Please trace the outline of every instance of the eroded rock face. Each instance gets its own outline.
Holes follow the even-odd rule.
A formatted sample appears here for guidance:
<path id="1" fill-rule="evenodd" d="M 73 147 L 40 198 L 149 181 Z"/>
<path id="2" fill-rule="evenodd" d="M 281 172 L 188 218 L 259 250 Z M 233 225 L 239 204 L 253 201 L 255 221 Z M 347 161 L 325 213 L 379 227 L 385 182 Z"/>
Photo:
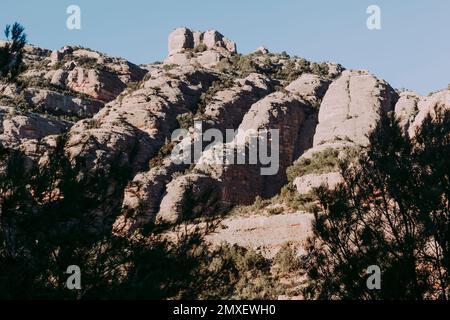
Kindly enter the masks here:
<path id="1" fill-rule="evenodd" d="M 56 135 L 66 131 L 69 125 L 68 123 L 54 119 L 46 118 L 38 114 L 31 113 L 23 114 L 17 113 L 12 107 L 0 107 L 0 142 L 4 145 L 11 147 L 15 147 L 28 140 L 38 140 L 51 135 Z"/>
<path id="2" fill-rule="evenodd" d="M 322 100 L 324 96 L 327 91 L 331 81 L 328 80 L 316 75 L 312 74 L 304 74 L 294 81 L 288 85 L 285 89 L 290 92 L 295 93 L 303 97 L 303 99 L 307 101 L 311 104 L 317 106 Z"/>
<path id="3" fill-rule="evenodd" d="M 395 107 L 395 113 L 399 121 L 400 125 L 405 132 L 407 132 L 410 126 L 418 112 L 418 104 L 421 99 L 420 95 L 414 92 L 402 92 L 397 103 Z"/>
<path id="4" fill-rule="evenodd" d="M 172 181 L 173 174 L 180 172 L 185 170 L 187 166 L 182 164 L 176 164 L 168 159 L 167 158 L 161 166 L 152 168 L 148 171 L 137 174 L 131 182 L 126 188 L 124 192 L 123 209 L 124 213 L 116 219 L 112 230 L 118 234 L 133 234 L 138 228 L 156 221 L 156 216 L 160 210 L 160 205 L 168 184 Z"/>
<path id="5" fill-rule="evenodd" d="M 201 70 L 196 70 L 192 68 L 179 69 L 178 79 L 167 76 L 158 71 L 138 89 L 113 102 L 103 109 L 90 120 L 77 123 L 70 131 L 71 137 L 68 151 L 72 157 L 82 156 L 88 158 L 87 166 L 92 168 L 107 163 L 113 158 L 118 156 L 129 165 L 134 173 L 146 167 L 148 162 L 171 135 L 178 126 L 177 116 L 194 110 L 201 94 L 216 77 Z"/>
<path id="6" fill-rule="evenodd" d="M 225 38 L 222 34 L 215 30 L 210 30 L 205 32 L 193 31 L 187 28 L 176 28 L 169 36 L 168 42 L 169 44 L 168 56 L 163 63 L 168 64 L 174 64 L 184 66 L 192 64 L 198 64 L 205 67 L 211 67 L 217 64 L 221 59 L 237 52 L 236 45 L 235 43 Z"/>
<path id="7" fill-rule="evenodd" d="M 166 223 L 173 224 L 181 221 L 187 218 L 192 218 L 213 213 L 217 200 L 217 194 L 216 187 L 213 180 L 209 176 L 197 174 L 189 174 L 178 177 L 167 185 L 167 190 L 165 195 L 161 202 L 160 209 L 157 215 L 156 219 L 158 223 Z"/>
<path id="8" fill-rule="evenodd" d="M 7 96 L 11 101 L 11 105 L 24 98 L 28 109 L 37 110 L 41 112 L 46 112 L 56 117 L 70 117 L 74 121 L 91 117 L 108 103 L 120 95 L 128 85 L 142 80 L 147 71 L 123 59 L 110 57 L 95 51 L 73 46 L 68 46 L 52 52 L 27 45 L 24 59 L 27 69 L 20 77 L 21 86 L 5 88 L 0 84 L 0 99 Z"/>
<path id="9" fill-rule="evenodd" d="M 204 117 L 214 124 L 210 126 L 225 132 L 226 129 L 237 129 L 243 119 L 245 114 L 248 112 L 252 105 L 273 91 L 276 82 L 267 77 L 255 73 L 250 75 L 244 79 L 237 79 L 234 86 L 219 92 L 215 95 L 212 102 L 206 108 L 204 112 Z"/>
<path id="10" fill-rule="evenodd" d="M 159 167 L 152 168 L 148 171 L 137 175 L 125 190 L 123 207 L 127 213 L 122 216 L 116 221 L 114 229 L 119 233 L 132 233 L 137 228 L 141 226 L 155 221 L 156 214 L 160 211 L 159 207 L 166 190 L 166 186 L 172 179 L 172 174 L 184 172 L 189 165 L 183 164 L 175 163 L 173 157 L 167 157 Z M 226 129 L 237 129 L 246 113 L 253 104 L 273 90 L 273 82 L 266 77 L 257 74 L 253 74 L 244 79 L 237 79 L 233 87 L 217 92 L 212 101 L 206 108 L 203 114 L 207 121 L 204 125 L 205 128 L 215 128 L 221 130 L 224 134 Z M 195 142 L 189 138 L 181 142 L 187 145 L 190 145 Z M 155 84 L 162 80 L 159 76 L 153 83 Z"/>
<path id="11" fill-rule="evenodd" d="M 324 151 L 329 148 L 342 151 L 368 145 L 368 136 L 377 125 L 382 113 L 394 111 L 398 96 L 396 92 L 385 82 L 364 71 L 344 71 L 339 78 L 330 84 L 323 98 L 318 116 L 318 123 L 315 129 L 312 148 L 303 148 L 301 158 L 311 158 L 315 153 Z M 312 174 L 296 178 L 294 183 L 299 193 L 306 194 L 323 184 L 333 188 L 343 180 L 339 173 L 333 172 L 319 175 Z M 316 91 L 309 96 L 313 97 L 320 91 Z M 310 133 L 313 129 L 314 123 L 310 127 Z M 317 80 L 312 82 L 317 83 Z"/>
<path id="12" fill-rule="evenodd" d="M 120 58 L 111 57 L 93 50 L 83 48 L 74 46 L 66 46 L 59 50 L 52 52 L 50 59 L 50 64 L 53 68 L 61 66 L 62 67 L 55 69 L 73 70 L 74 67 L 82 67 L 86 69 L 93 69 L 99 71 L 109 72 L 120 80 L 125 85 L 131 82 L 140 81 L 146 73 L 146 70 L 124 59 Z"/>
<path id="13" fill-rule="evenodd" d="M 76 92 L 84 94 L 92 98 L 103 101 L 108 102 L 114 99 L 125 89 L 126 85 L 116 76 L 112 73 L 93 69 L 86 69 L 81 67 L 77 67 L 68 74 L 67 79 L 67 88 Z"/>
<path id="14" fill-rule="evenodd" d="M 245 116 L 239 128 L 240 132 L 231 144 L 244 149 L 248 147 L 246 140 L 247 133 L 273 129 L 279 130 L 279 163 L 278 170 L 272 175 L 261 175 L 261 164 L 231 165 L 216 163 L 214 151 L 205 152 L 196 167 L 196 171 L 209 175 L 215 179 L 220 181 L 221 199 L 224 203 L 243 204 L 250 204 L 257 195 L 264 197 L 273 196 L 286 181 L 285 169 L 295 160 L 297 150 L 296 146 L 299 139 L 300 128 L 305 118 L 306 110 L 310 107 L 299 96 L 288 93 L 276 92 L 255 103 Z"/>
<path id="15" fill-rule="evenodd" d="M 380 80 L 366 72 L 360 71 L 344 71 L 341 76 L 331 84 L 324 98 L 320 108 L 319 117 L 319 122 L 314 139 L 314 147 L 326 144 L 331 144 L 345 142 L 360 145 L 368 145 L 368 140 L 367 135 L 374 129 L 379 119 L 379 113 L 384 112 L 393 111 L 398 98 L 394 90 L 385 82 Z"/>
<path id="16" fill-rule="evenodd" d="M 0 107 L 0 142 L 5 145 L 19 147 L 39 160 L 42 149 L 54 144 L 59 133 L 69 132 L 65 150 L 70 160 L 79 164 L 80 175 L 89 177 L 97 172 L 106 173 L 109 185 L 105 203 L 97 215 L 109 216 L 108 225 L 117 234 L 130 235 L 141 227 L 152 223 L 175 223 L 202 215 L 211 215 L 230 205 L 251 204 L 256 196 L 266 198 L 277 194 L 286 182 L 286 169 L 297 159 L 327 148 L 341 148 L 368 144 L 367 136 L 378 122 L 380 113 L 395 110 L 404 129 L 412 132 L 421 125 L 426 115 L 435 114 L 436 108 L 450 107 L 448 90 L 423 98 L 413 93 L 402 93 L 398 102 L 398 96 L 387 83 L 363 71 L 346 71 L 337 63 L 314 64 L 303 59 L 281 54 L 270 54 L 265 47 L 248 56 L 236 56 L 236 44 L 214 30 L 202 32 L 180 27 L 169 35 L 169 55 L 164 64 L 137 66 L 123 59 L 109 57 L 101 53 L 80 47 L 68 46 L 54 52 L 28 47 L 26 54 L 27 71 L 22 75 L 25 86 L 0 84 L 0 103 L 22 104 L 24 99 L 30 108 L 20 112 Z M 187 127 L 192 118 L 203 121 L 203 130 L 214 129 L 223 134 L 229 129 L 240 129 L 239 134 L 229 141 L 218 143 L 215 149 L 206 150 L 197 164 L 180 163 L 166 153 L 171 135 L 184 121 L 177 118 L 187 115 Z M 279 149 L 275 151 L 279 158 L 270 158 L 278 163 L 272 175 L 261 174 L 270 165 L 250 164 L 246 155 L 245 164 L 215 162 L 216 153 L 232 146 L 243 152 L 249 151 L 248 132 L 261 132 L 265 130 L 279 130 Z M 294 183 L 300 193 L 307 193 L 323 183 L 331 187 L 342 181 L 337 172 L 312 174 L 297 178 Z M 199 137 L 191 131 L 190 136 L 176 145 L 192 146 Z M 121 177 L 107 174 L 118 169 Z M 58 116 L 72 116 L 69 122 Z M 49 117 L 28 111 L 48 113 Z"/>
<path id="17" fill-rule="evenodd" d="M 419 130 L 427 116 L 431 116 L 433 120 L 436 116 L 436 112 L 439 110 L 446 110 L 450 109 L 450 90 L 445 90 L 432 94 L 427 97 L 422 98 L 419 102 L 417 106 L 418 111 L 416 116 L 412 122 L 410 126 L 408 131 L 410 136 L 413 137 L 416 135 L 417 130 Z"/>

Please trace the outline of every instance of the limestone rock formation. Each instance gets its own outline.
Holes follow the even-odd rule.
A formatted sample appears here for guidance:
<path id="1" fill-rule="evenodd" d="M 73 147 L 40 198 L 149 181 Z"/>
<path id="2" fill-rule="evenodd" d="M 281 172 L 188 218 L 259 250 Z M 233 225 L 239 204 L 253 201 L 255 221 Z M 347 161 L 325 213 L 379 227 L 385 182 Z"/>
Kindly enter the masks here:
<path id="1" fill-rule="evenodd" d="M 129 85 L 141 81 L 147 71 L 123 59 L 110 57 L 95 51 L 75 46 L 66 46 L 61 49 L 52 52 L 31 46 L 26 46 L 24 61 L 27 69 L 20 77 L 21 86 L 15 85 L 0 85 L 0 99 L 7 100 L 5 104 L 10 105 L 20 103 L 22 108 L 40 110 L 56 117 L 70 118 L 72 120 L 78 120 L 91 117 L 108 103 L 120 95 Z"/>
<path id="2" fill-rule="evenodd" d="M 314 147 L 326 144 L 344 144 L 349 143 L 361 145 L 368 145 L 367 135 L 374 129 L 378 121 L 380 112 L 384 112 L 393 111 L 398 98 L 397 93 L 384 81 L 378 79 L 367 72 L 361 71 L 344 71 L 341 76 L 331 84 L 326 94 L 320 107 L 319 118 L 319 122 L 314 139 Z"/>
<path id="3" fill-rule="evenodd" d="M 318 122 L 314 136 L 313 147 L 302 154 L 301 158 L 311 158 L 315 153 L 323 151 L 329 148 L 340 150 L 369 145 L 368 136 L 377 124 L 381 113 L 394 111 L 399 96 L 388 84 L 365 71 L 344 71 L 339 78 L 330 85 L 323 98 L 318 116 Z M 335 172 L 318 175 L 312 174 L 296 178 L 294 183 L 299 193 L 306 194 L 323 184 L 333 188 L 341 181 L 340 173 Z M 404 104 L 401 100 L 400 105 Z"/>
<path id="4" fill-rule="evenodd" d="M 402 92 L 398 101 L 395 107 L 395 113 L 399 121 L 400 125 L 405 132 L 407 133 L 410 126 L 418 112 L 418 104 L 421 98 L 420 95 L 414 92 Z"/>
<path id="5" fill-rule="evenodd" d="M 295 161 L 331 147 L 339 150 L 368 144 L 367 136 L 376 125 L 381 113 L 395 111 L 404 130 L 413 136 L 427 115 L 434 116 L 437 108 L 450 108 L 449 90 L 440 91 L 424 98 L 412 92 L 397 93 L 384 81 L 364 71 L 346 71 L 340 64 L 329 62 L 315 63 L 285 54 L 271 53 L 264 47 L 249 55 L 237 55 L 236 44 L 214 29 L 204 32 L 179 27 L 169 35 L 167 58 L 164 62 L 138 66 L 121 58 L 110 57 L 102 53 L 77 46 L 66 46 L 53 52 L 32 46 L 26 46 L 24 59 L 27 68 L 17 83 L 0 83 L 0 112 L 0 143 L 4 146 L 23 149 L 31 160 L 41 164 L 44 152 L 50 152 L 59 134 L 68 134 L 64 152 L 79 171 L 80 176 L 89 178 L 100 172 L 109 179 L 104 206 L 94 213 L 107 218 L 102 221 L 118 235 L 131 235 L 142 227 L 156 223 L 174 224 L 204 215 L 211 216 L 231 206 L 251 204 L 257 196 L 267 198 L 276 195 L 287 182 L 286 171 Z M 249 163 L 248 153 L 243 164 L 216 161 L 220 152 L 232 150 L 234 157 L 250 150 L 252 133 L 260 137 L 268 130 L 279 130 L 279 144 L 271 160 L 278 163 Z M 336 171 L 298 177 L 292 183 L 301 194 L 321 185 L 335 186 L 343 179 Z M 181 163 L 171 150 L 194 147 L 200 141 L 201 155 L 196 163 Z M 236 135 L 225 141 L 217 141 L 213 148 L 199 138 L 209 128 L 222 135 L 237 129 Z M 181 140 L 171 141 L 173 132 L 181 127 L 189 131 Z M 201 121 L 203 131 L 195 132 L 194 121 Z M 261 174 L 272 164 L 276 167 L 270 175 Z"/>
<path id="6" fill-rule="evenodd" d="M 97 113 L 104 105 L 100 101 L 67 95 L 47 89 L 30 88 L 24 91 L 25 97 L 29 104 L 34 106 L 39 109 L 45 111 L 55 114 L 72 115 L 76 115 L 82 117 L 91 117 Z"/>
<path id="7" fill-rule="evenodd" d="M 234 86 L 216 93 L 211 103 L 206 106 L 204 113 L 204 118 L 208 119 L 209 124 L 213 123 L 212 127 L 219 129 L 223 132 L 227 129 L 237 129 L 243 119 L 244 116 L 249 110 L 252 105 L 274 90 L 276 83 L 271 79 L 261 75 L 254 73 L 243 79 L 237 79 Z"/>
<path id="8" fill-rule="evenodd" d="M 174 223 L 179 222 L 183 219 L 188 218 L 192 218 L 213 213 L 217 201 L 217 197 L 214 185 L 211 178 L 205 175 L 193 174 L 189 174 L 178 177 L 167 185 L 167 190 L 165 195 L 161 202 L 160 209 L 156 217 L 157 223 Z"/>
<path id="9" fill-rule="evenodd" d="M 170 139 L 172 131 L 178 127 L 177 116 L 193 110 L 201 94 L 215 78 L 211 75 L 202 71 L 191 68 L 179 69 L 179 79 L 172 78 L 159 71 L 155 72 L 140 88 L 114 101 L 102 110 L 91 119 L 76 124 L 70 131 L 70 144 L 67 149 L 72 158 L 81 155 L 88 158 L 87 165 L 92 168 L 98 165 L 104 165 L 117 156 L 136 172 L 148 166 L 148 161 L 155 155 L 166 139 Z"/>
<path id="10" fill-rule="evenodd" d="M 168 42 L 169 44 L 168 57 L 164 60 L 165 64 L 187 65 L 192 64 L 198 64 L 209 67 L 218 63 L 221 59 L 237 52 L 236 44 L 223 36 L 222 34 L 215 30 L 209 30 L 205 32 L 195 31 L 183 27 L 175 29 L 169 36 Z"/>
<path id="11" fill-rule="evenodd" d="M 430 96 L 422 98 L 419 102 L 417 108 L 418 112 L 411 124 L 408 131 L 410 136 L 413 137 L 421 126 L 426 117 L 430 116 L 435 119 L 436 113 L 439 109 L 446 110 L 450 109 L 450 90 L 444 90 L 431 94 Z"/>
<path id="12" fill-rule="evenodd" d="M 192 31 L 186 28 L 177 28 L 169 35 L 169 39 L 168 43 L 169 49 L 169 56 L 182 52 L 186 49 L 194 49 L 194 37 Z M 197 34 L 197 43 L 201 36 Z"/>
<path id="13" fill-rule="evenodd" d="M 65 122 L 53 119 L 46 118 L 38 114 L 33 113 L 27 114 L 20 114 L 10 107 L 0 107 L 0 141 L 3 145 L 11 147 L 19 146 L 22 143 L 27 140 L 38 140 L 47 136 L 59 134 L 67 130 L 69 124 Z"/>
<path id="14" fill-rule="evenodd" d="M 303 97 L 307 101 L 311 104 L 317 106 L 323 98 L 328 89 L 331 82 L 324 78 L 317 75 L 311 74 L 304 74 L 294 81 L 287 86 L 286 90 L 297 94 Z"/>

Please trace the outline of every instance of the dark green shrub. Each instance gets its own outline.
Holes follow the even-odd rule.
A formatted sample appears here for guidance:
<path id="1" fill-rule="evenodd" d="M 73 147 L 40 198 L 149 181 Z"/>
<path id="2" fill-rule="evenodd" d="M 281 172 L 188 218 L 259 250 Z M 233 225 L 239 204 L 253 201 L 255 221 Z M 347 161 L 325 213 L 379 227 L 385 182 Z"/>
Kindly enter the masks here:
<path id="1" fill-rule="evenodd" d="M 339 158 L 339 150 L 328 148 L 323 151 L 313 154 L 311 158 L 302 158 L 287 169 L 287 176 L 289 182 L 293 182 L 295 178 L 303 176 L 309 174 L 319 174 L 331 172 L 338 170 L 340 161 Z"/>
<path id="2" fill-rule="evenodd" d="M 292 247 L 291 243 L 285 243 L 280 249 L 274 258 L 273 263 L 278 266 L 280 272 L 285 273 L 289 273 L 297 270 L 301 268 L 300 260 L 296 252 Z"/>
<path id="3" fill-rule="evenodd" d="M 24 32 L 24 28 L 19 23 L 15 22 L 12 26 L 7 25 L 4 31 L 5 36 L 7 40 L 6 45 L 0 48 L 0 76 L 4 78 L 9 81 L 14 81 L 18 76 L 25 68 L 23 62 L 24 48 L 27 42 L 27 37 Z"/>

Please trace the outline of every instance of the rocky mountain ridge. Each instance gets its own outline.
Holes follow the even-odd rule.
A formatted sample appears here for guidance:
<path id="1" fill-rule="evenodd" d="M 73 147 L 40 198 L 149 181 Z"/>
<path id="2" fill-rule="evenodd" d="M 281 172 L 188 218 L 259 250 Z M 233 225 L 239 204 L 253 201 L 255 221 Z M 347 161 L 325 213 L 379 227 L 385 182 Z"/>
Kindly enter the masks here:
<path id="1" fill-rule="evenodd" d="M 450 109 L 450 90 L 443 90 L 424 97 L 416 93 L 395 91 L 389 84 L 366 71 L 347 70 L 335 63 L 313 63 L 301 58 L 271 53 L 262 48 L 249 55 L 238 55 L 236 44 L 214 30 L 201 32 L 179 27 L 169 35 L 169 51 L 164 63 L 139 66 L 120 58 L 113 58 L 89 49 L 72 46 L 53 51 L 27 46 L 25 57 L 26 70 L 17 83 L 0 83 L 0 141 L 2 145 L 23 150 L 32 165 L 45 165 L 45 153 L 51 149 L 59 135 L 66 135 L 65 153 L 73 161 L 83 159 L 82 174 L 89 175 L 100 169 L 107 172 L 116 165 L 131 170 L 125 184 L 111 180 L 104 207 L 96 214 L 118 234 L 129 235 L 148 224 L 161 223 L 174 224 L 197 217 L 211 216 L 239 205 L 250 205 L 259 197 L 267 199 L 277 195 L 288 184 L 292 184 L 299 194 L 308 194 L 312 188 L 325 183 L 333 187 L 340 179 L 335 167 L 306 170 L 319 155 L 335 150 L 340 158 L 351 150 L 368 145 L 367 136 L 376 125 L 381 113 L 395 112 L 407 134 L 413 136 L 425 117 L 440 108 Z M 280 168 L 274 176 L 260 175 L 261 165 L 208 164 L 204 161 L 191 165 L 176 163 L 169 153 L 176 145 L 171 139 L 172 132 L 182 126 L 192 130 L 195 120 L 202 121 L 204 129 L 214 128 L 223 133 L 228 129 L 255 130 L 278 129 L 280 133 Z M 286 172 L 293 167 L 300 173 L 291 181 Z M 112 208 L 121 208 L 121 214 L 114 216 Z M 196 137 L 179 142 L 190 144 Z M 205 152 L 202 158 L 210 156 Z"/>

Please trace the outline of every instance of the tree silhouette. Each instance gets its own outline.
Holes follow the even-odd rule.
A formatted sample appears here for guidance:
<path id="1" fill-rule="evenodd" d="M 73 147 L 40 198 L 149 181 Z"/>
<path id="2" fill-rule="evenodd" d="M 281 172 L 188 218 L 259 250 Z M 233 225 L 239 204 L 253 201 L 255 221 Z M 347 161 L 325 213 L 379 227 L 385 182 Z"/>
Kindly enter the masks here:
<path id="1" fill-rule="evenodd" d="M 111 178 L 122 186 L 127 179 L 123 174 L 128 169 L 112 164 L 108 173 L 102 170 L 82 175 L 83 160 L 70 161 L 63 150 L 67 139 L 63 134 L 59 139 L 55 147 L 50 149 L 41 159 L 42 165 L 30 165 L 29 160 L 19 151 L 0 147 L 0 299 L 27 298 L 56 299 L 144 298 L 161 299 L 181 295 L 192 296 L 192 284 L 196 279 L 194 270 L 200 266 L 200 259 L 207 251 L 194 254 L 194 248 L 201 246 L 203 231 L 180 232 L 176 244 L 163 235 L 165 228 L 152 228 L 132 237 L 120 237 L 111 233 L 111 226 L 98 216 L 105 204 L 118 196 L 110 193 Z M 67 275 L 66 270 L 69 265 L 78 265 L 82 272 L 82 290 L 71 291 L 66 288 Z"/>
<path id="2" fill-rule="evenodd" d="M 4 47 L 0 47 L 0 76 L 10 81 L 14 81 L 20 73 L 24 70 L 23 59 L 23 54 L 24 47 L 27 42 L 27 37 L 23 30 L 25 30 L 23 26 L 16 22 L 11 26 L 7 25 L 4 31 L 5 36 L 7 41 Z"/>
<path id="3" fill-rule="evenodd" d="M 450 111 L 438 111 L 434 119 L 430 116 L 424 121 L 423 126 L 412 140 L 402 132 L 394 115 L 383 115 L 379 124 L 370 137 L 370 145 L 355 165 L 343 160 L 340 168 L 345 181 L 334 190 L 327 190 L 324 186 L 315 190 L 320 202 L 320 209 L 315 212 L 314 235 L 309 241 L 308 253 L 304 261 L 311 281 L 305 292 L 308 298 L 331 299 L 447 299 L 449 292 L 449 212 L 450 146 Z M 381 267 L 382 290 L 370 290 L 366 284 L 367 276 L 366 271 L 371 264 Z"/>

